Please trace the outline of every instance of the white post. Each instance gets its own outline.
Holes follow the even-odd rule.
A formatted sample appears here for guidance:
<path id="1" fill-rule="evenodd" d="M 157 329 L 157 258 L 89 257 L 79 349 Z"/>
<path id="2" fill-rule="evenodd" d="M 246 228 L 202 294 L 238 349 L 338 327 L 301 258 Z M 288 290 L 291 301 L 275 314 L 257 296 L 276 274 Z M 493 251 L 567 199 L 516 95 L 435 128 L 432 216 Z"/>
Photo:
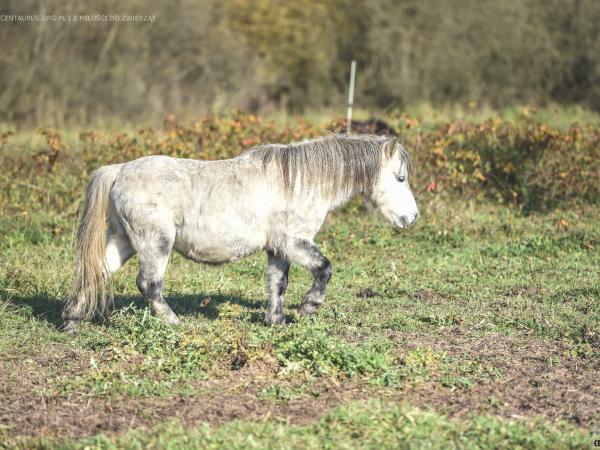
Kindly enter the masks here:
<path id="1" fill-rule="evenodd" d="M 348 101 L 347 120 L 347 131 L 346 129 L 347 134 L 351 134 L 351 123 L 352 117 L 353 103 L 354 89 L 355 81 L 356 61 L 352 59 L 351 66 L 350 81 Z"/>

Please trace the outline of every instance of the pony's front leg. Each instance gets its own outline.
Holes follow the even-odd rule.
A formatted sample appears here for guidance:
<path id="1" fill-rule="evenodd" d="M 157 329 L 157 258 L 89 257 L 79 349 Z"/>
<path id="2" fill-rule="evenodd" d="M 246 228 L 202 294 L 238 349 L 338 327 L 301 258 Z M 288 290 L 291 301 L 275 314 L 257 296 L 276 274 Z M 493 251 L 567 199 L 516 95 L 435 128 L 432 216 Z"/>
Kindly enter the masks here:
<path id="1" fill-rule="evenodd" d="M 299 311 L 301 315 L 308 315 L 314 312 L 320 307 L 324 300 L 327 286 L 332 276 L 333 271 L 330 261 L 325 257 L 314 243 L 305 239 L 295 239 L 290 244 L 286 250 L 286 254 L 292 261 L 297 263 L 308 269 L 311 273 L 313 277 L 313 284 L 310 290 L 306 294 L 300 306 Z"/>
<path id="2" fill-rule="evenodd" d="M 282 257 L 277 255 L 270 251 L 267 251 L 268 259 L 268 263 L 266 273 L 266 280 L 268 295 L 268 302 L 267 311 L 264 318 L 264 322 L 268 325 L 277 324 L 285 324 L 285 319 L 283 310 L 284 304 L 284 297 L 288 282 L 288 276 L 290 264 L 287 260 Z"/>

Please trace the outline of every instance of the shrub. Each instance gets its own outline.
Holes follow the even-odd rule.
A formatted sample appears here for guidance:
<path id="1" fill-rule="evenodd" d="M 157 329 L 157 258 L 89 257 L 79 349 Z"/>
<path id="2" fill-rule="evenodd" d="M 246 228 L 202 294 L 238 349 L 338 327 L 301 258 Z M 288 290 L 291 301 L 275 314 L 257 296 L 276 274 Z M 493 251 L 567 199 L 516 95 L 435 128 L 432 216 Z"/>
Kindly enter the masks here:
<path id="1" fill-rule="evenodd" d="M 358 375 L 375 374 L 382 372 L 389 368 L 389 356 L 387 352 L 388 348 L 382 343 L 367 343 L 355 346 L 347 343 L 333 336 L 315 323 L 301 323 L 295 326 L 289 326 L 284 333 L 276 337 L 274 341 L 275 352 L 280 365 L 286 370 L 303 369 L 315 375 L 338 373 L 344 376 L 351 377 Z"/>
<path id="2" fill-rule="evenodd" d="M 600 176 L 600 127 L 573 125 L 566 133 L 527 119 L 511 122 L 494 119 L 479 124 L 451 123 L 427 132 L 420 132 L 416 122 L 403 117 L 397 123 L 400 127 L 400 139 L 411 152 L 415 168 L 413 183 L 416 192 L 434 194 L 443 192 L 463 198 L 486 198 L 514 205 L 526 211 L 552 209 L 565 202 L 597 202 L 600 192 L 597 181 Z M 0 180 L 0 208 L 4 214 L 26 218 L 31 210 L 46 212 L 48 219 L 44 225 L 55 234 L 65 229 L 65 219 L 74 220 L 90 172 L 101 165 L 122 162 L 146 155 L 157 154 L 209 160 L 235 157 L 253 145 L 261 143 L 285 143 L 322 135 L 322 129 L 335 127 L 339 120 L 324 127 L 311 126 L 299 118 L 294 126 L 281 126 L 253 115 L 238 113 L 230 115 L 206 116 L 189 125 L 180 124 L 172 117 L 166 117 L 163 130 L 142 129 L 137 132 L 105 134 L 93 130 L 79 134 L 75 141 L 66 139 L 55 130 L 44 128 L 39 130 L 46 143 L 41 149 L 30 148 L 28 144 L 12 143 L 16 138 L 9 131 L 0 138 L 0 162 L 5 171 Z"/>
<path id="3" fill-rule="evenodd" d="M 418 142 L 408 136 L 408 143 L 419 150 L 413 152 L 421 185 L 426 183 L 428 191 L 448 191 L 458 193 L 463 197 L 479 197 L 484 196 L 521 207 L 527 210 L 547 210 L 555 207 L 561 202 L 575 200 L 595 202 L 600 192 L 596 181 L 600 174 L 600 128 L 574 125 L 564 134 L 546 125 L 523 120 L 514 123 L 495 119 L 479 124 L 452 123 L 437 130 L 418 136 Z"/>

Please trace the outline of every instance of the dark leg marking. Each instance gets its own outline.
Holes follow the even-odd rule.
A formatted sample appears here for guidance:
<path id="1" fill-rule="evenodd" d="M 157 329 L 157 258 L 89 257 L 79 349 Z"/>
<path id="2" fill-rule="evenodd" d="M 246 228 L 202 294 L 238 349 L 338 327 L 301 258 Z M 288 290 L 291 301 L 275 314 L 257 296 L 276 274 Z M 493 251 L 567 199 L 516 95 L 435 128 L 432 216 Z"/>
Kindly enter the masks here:
<path id="1" fill-rule="evenodd" d="M 333 274 L 332 266 L 329 260 L 324 256 L 316 245 L 308 240 L 300 239 L 296 239 L 286 249 L 286 253 L 294 263 L 296 262 L 309 270 L 313 277 L 313 284 L 310 290 L 306 294 L 300 306 L 300 315 L 306 315 L 312 313 L 318 309 L 324 300 L 327 286 Z"/>
<path id="2" fill-rule="evenodd" d="M 285 323 L 284 310 L 283 311 L 284 301 L 284 297 L 287 287 L 290 262 L 270 251 L 267 251 L 268 258 L 268 262 L 266 274 L 266 279 L 268 295 L 268 305 L 264 320 L 265 324 L 269 325 L 274 324 L 281 324 Z"/>
<path id="3" fill-rule="evenodd" d="M 141 271 L 136 280 L 137 285 L 144 298 L 148 300 L 154 300 L 162 297 L 163 284 L 163 280 L 151 281 L 148 282 L 143 276 Z"/>
<path id="4" fill-rule="evenodd" d="M 155 315 L 162 318 L 167 322 L 173 324 L 178 324 L 179 320 L 175 314 L 171 309 L 163 297 L 163 281 L 169 258 L 172 249 L 174 238 L 169 238 L 168 234 L 161 230 L 153 236 L 159 236 L 154 242 L 142 242 L 143 247 L 138 250 L 140 261 L 140 270 L 136 281 L 139 289 L 147 303 L 150 307 Z"/>
<path id="5" fill-rule="evenodd" d="M 152 310 L 155 315 L 162 318 L 172 324 L 179 324 L 179 320 L 168 304 L 165 300 L 162 294 L 163 290 L 163 279 L 151 280 L 149 281 L 141 269 L 136 281 L 137 285 L 145 300 Z"/>
<path id="6" fill-rule="evenodd" d="M 332 266 L 329 260 L 321 254 L 322 259 L 319 265 L 313 269 L 311 271 L 313 278 L 313 285 L 309 291 L 305 296 L 300 306 L 300 314 L 305 315 L 311 314 L 320 307 L 324 300 L 327 286 L 332 276 L 333 272 Z"/>

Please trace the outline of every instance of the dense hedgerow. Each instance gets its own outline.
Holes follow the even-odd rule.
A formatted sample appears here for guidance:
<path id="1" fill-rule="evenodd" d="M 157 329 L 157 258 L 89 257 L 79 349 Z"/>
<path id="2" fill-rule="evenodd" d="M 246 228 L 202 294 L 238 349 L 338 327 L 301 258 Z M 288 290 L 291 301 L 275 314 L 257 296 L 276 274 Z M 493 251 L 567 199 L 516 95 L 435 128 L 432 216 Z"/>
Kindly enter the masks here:
<path id="1" fill-rule="evenodd" d="M 428 189 L 433 190 L 442 190 L 459 193 L 463 196 L 486 196 L 523 207 L 527 210 L 545 210 L 555 207 L 562 202 L 570 200 L 596 201 L 599 192 L 597 180 L 600 173 L 600 127 L 572 125 L 567 132 L 561 132 L 546 125 L 524 120 L 515 123 L 497 120 L 489 120 L 477 125 L 452 123 L 438 130 L 421 135 L 415 145 L 419 150 L 414 152 L 421 181 L 429 180 Z"/>
<path id="2" fill-rule="evenodd" d="M 478 124 L 451 123 L 430 131 L 422 131 L 414 121 L 402 118 L 392 122 L 400 134 L 400 140 L 409 149 L 414 161 L 415 172 L 412 184 L 416 193 L 449 194 L 464 198 L 490 198 L 528 210 L 549 210 L 566 201 L 596 202 L 599 197 L 598 179 L 600 172 L 600 127 L 573 125 L 565 132 L 525 119 L 512 122 L 495 119 Z M 18 143 L 19 139 L 10 132 L 0 135 L 0 163 L 4 170 L 0 182 L 0 207 L 5 217 L 14 216 L 24 217 L 32 210 L 45 211 L 52 217 L 69 219 L 75 216 L 89 173 L 100 165 L 126 161 L 146 155 L 159 154 L 208 160 L 234 157 L 253 145 L 269 142 L 290 142 L 323 135 L 326 129 L 336 129 L 335 123 L 316 127 L 298 119 L 294 126 L 281 126 L 253 115 L 239 114 L 225 116 L 206 116 L 188 126 L 178 123 L 171 117 L 166 118 L 162 129 L 141 129 L 135 132 L 108 134 L 93 130 L 81 133 L 69 141 L 56 130 L 45 128 L 37 130 L 46 142 L 41 149 Z"/>

